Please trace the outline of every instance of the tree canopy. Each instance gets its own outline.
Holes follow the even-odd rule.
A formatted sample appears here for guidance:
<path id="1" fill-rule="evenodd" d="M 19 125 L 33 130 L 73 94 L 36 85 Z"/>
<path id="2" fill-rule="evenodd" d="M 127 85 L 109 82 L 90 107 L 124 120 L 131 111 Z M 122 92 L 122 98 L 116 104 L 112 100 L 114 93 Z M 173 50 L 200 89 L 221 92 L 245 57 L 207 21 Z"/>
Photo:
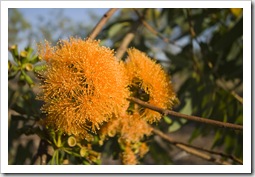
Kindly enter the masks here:
<path id="1" fill-rule="evenodd" d="M 217 9 L 213 8 L 203 9 L 165 8 L 161 9 L 119 9 L 115 12 L 119 15 L 109 16 L 102 29 L 96 37 L 99 41 L 100 46 L 106 46 L 114 50 L 114 55 L 120 60 L 125 62 L 128 57 L 127 48 L 135 48 L 143 52 L 157 64 L 161 66 L 170 78 L 177 98 L 173 111 L 187 115 L 193 115 L 210 120 L 239 125 L 243 125 L 243 20 L 242 9 L 233 9 L 225 8 Z M 24 164 L 35 163 L 36 159 L 34 155 L 40 156 L 41 150 L 46 145 L 41 142 L 39 148 L 35 144 L 39 139 L 28 139 L 26 145 L 22 146 L 19 141 L 24 135 L 32 135 L 36 134 L 42 139 L 52 141 L 61 136 L 63 142 L 69 142 L 73 139 L 65 135 L 60 135 L 52 130 L 48 132 L 36 125 L 45 117 L 45 113 L 40 111 L 43 102 L 35 98 L 40 91 L 38 87 L 42 70 L 46 68 L 38 55 L 37 49 L 32 47 L 31 41 L 41 42 L 45 39 L 58 46 L 57 40 L 71 36 L 87 38 L 97 23 L 85 23 L 76 24 L 70 19 L 63 17 L 61 10 L 57 14 L 57 21 L 49 21 L 32 27 L 17 9 L 10 9 L 8 18 L 9 22 L 9 50 L 12 55 L 9 60 L 9 83 L 8 87 L 9 109 L 9 164 Z M 147 154 L 138 160 L 140 164 L 220 164 L 224 163 L 239 164 L 243 156 L 243 135 L 241 131 L 228 128 L 214 126 L 210 124 L 193 121 L 177 115 L 165 114 L 160 113 L 161 121 L 152 124 L 154 134 L 143 139 L 148 145 L 149 149 Z M 111 162 L 111 159 L 120 159 L 119 155 L 123 150 L 116 137 L 110 138 L 105 144 L 100 145 L 100 136 L 94 135 L 94 143 L 83 148 L 78 147 L 67 149 L 70 153 L 59 151 L 53 151 L 47 159 L 47 164 L 98 164 L 121 163 L 117 160 Z M 215 161 L 214 157 L 201 161 L 197 160 L 177 162 L 177 156 L 180 151 L 185 151 L 181 145 L 203 147 L 205 142 L 209 155 L 218 155 Z M 26 42 L 28 47 L 19 51 L 17 47 L 21 41 Z M 146 102 L 146 93 L 139 93 L 140 100 Z M 181 137 L 177 140 L 166 138 L 167 134 L 170 137 Z M 195 147 L 189 147 L 204 153 L 206 152 Z M 24 39 L 20 34 L 28 34 Z M 102 159 L 97 158 L 100 151 Z M 205 141 L 199 144 L 198 139 Z M 14 142 L 19 142 L 17 148 Z M 96 17 L 91 14 L 94 19 L 102 17 Z M 142 144 L 138 146 L 144 148 Z"/>

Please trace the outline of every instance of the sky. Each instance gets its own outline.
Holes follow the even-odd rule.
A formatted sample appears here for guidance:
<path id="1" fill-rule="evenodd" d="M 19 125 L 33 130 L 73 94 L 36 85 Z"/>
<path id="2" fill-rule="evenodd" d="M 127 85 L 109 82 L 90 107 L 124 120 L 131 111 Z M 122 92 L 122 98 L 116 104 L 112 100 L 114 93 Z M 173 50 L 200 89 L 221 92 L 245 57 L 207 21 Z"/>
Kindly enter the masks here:
<path id="1" fill-rule="evenodd" d="M 89 24 L 92 26 L 96 26 L 96 25 L 101 18 L 109 9 L 103 8 L 21 8 L 17 9 L 19 10 L 25 19 L 25 20 L 29 22 L 34 29 L 38 28 L 38 23 L 44 24 L 42 23 L 44 22 L 41 23 L 39 19 L 42 18 L 47 22 L 47 21 L 54 22 L 55 19 L 56 21 L 56 14 L 61 11 L 63 14 L 63 16 L 71 20 L 72 24 Z M 212 28 L 204 32 L 204 35 L 199 36 L 198 39 L 205 42 L 210 38 L 211 32 L 216 28 Z M 176 41 L 178 45 L 182 46 L 189 41 L 189 37 L 185 37 L 177 41 Z M 24 41 L 19 44 L 19 49 L 23 49 L 28 45 L 28 41 Z M 180 48 L 178 48 L 174 47 L 173 51 L 176 53 L 180 52 Z M 35 47 L 38 40 L 35 39 L 36 42 L 32 42 L 32 47 Z M 92 20 L 90 14 L 95 14 L 93 15 L 97 18 L 93 20 Z M 167 57 L 161 55 L 160 54 L 159 58 L 165 59 Z M 195 42 L 194 45 L 195 49 L 199 48 L 197 44 Z M 114 15 L 114 16 L 118 15 L 118 10 Z M 64 33 L 61 29 L 59 29 L 59 33 L 63 32 Z M 78 34 L 73 34 L 71 35 L 75 36 Z M 43 36 L 40 40 L 44 40 Z M 70 37 L 68 36 L 64 36 L 64 38 Z M 82 35 L 79 32 L 78 35 Z M 173 46 L 168 47 L 173 48 Z"/>
<path id="2" fill-rule="evenodd" d="M 40 18 L 44 18 L 44 22 L 47 21 L 54 21 L 56 16 L 57 15 L 53 15 L 53 13 L 58 14 L 56 13 L 61 11 L 63 12 L 63 16 L 68 18 L 71 19 L 72 23 L 77 24 L 84 24 L 88 23 L 92 25 L 93 26 L 95 26 L 101 18 L 109 9 L 103 8 L 18 8 L 19 12 L 23 15 L 24 19 L 31 24 L 32 28 L 34 28 L 38 27 L 38 23 L 40 23 Z M 25 48 L 27 45 L 27 41 L 23 41 L 18 46 L 20 50 Z M 89 14 L 93 14 L 99 19 L 92 21 Z M 113 17 L 118 15 L 118 10 L 113 16 Z M 36 42 L 32 42 L 32 47 L 36 47 L 34 46 Z M 160 58 L 165 58 L 165 56 L 160 56 Z M 187 42 L 186 38 L 183 42 Z M 178 48 L 175 50 L 179 50 Z M 25 36 L 25 35 L 26 34 L 22 35 Z"/>
<path id="3" fill-rule="evenodd" d="M 24 19 L 29 23 L 30 23 L 33 29 L 37 29 L 38 27 L 38 23 L 40 23 L 40 18 L 43 18 L 45 23 L 45 21 L 49 21 L 54 22 L 56 15 L 53 15 L 61 11 L 62 12 L 64 17 L 71 19 L 72 24 L 84 24 L 88 23 L 92 25 L 93 26 L 95 26 L 101 18 L 109 9 L 103 8 L 51 8 L 18 8 L 19 12 L 23 15 Z M 19 50 L 23 50 L 28 44 L 28 41 L 22 41 L 18 46 Z M 181 40 L 177 42 L 181 45 L 189 40 L 188 38 L 184 38 Z M 158 57 L 164 60 L 167 57 L 163 54 L 158 52 L 157 57 Z M 89 14 L 93 14 L 99 19 L 97 19 L 93 21 L 92 20 Z M 32 47 L 36 48 L 36 43 L 39 41 L 35 39 L 32 43 Z M 181 48 L 174 48 L 174 51 L 179 52 Z M 114 16 L 118 15 L 118 11 L 113 15 Z M 21 35 L 25 36 L 25 34 L 21 34 Z M 41 39 L 39 40 L 43 40 L 45 39 Z"/>
<path id="4" fill-rule="evenodd" d="M 55 11 L 62 10 L 64 14 L 64 16 L 71 18 L 73 21 L 78 22 L 86 21 L 90 21 L 90 20 L 87 15 L 89 13 L 87 12 L 92 12 L 98 15 L 98 16 L 102 16 L 105 12 L 106 13 L 108 9 L 100 8 L 96 9 L 90 8 L 86 9 L 82 8 L 67 8 L 69 9 L 64 8 L 60 9 L 61 8 L 19 8 L 20 12 L 24 15 L 25 19 L 29 21 L 31 24 L 35 24 L 38 20 L 38 17 L 42 16 L 43 17 L 47 19 L 50 19 L 51 17 L 50 15 L 52 11 Z"/>
<path id="5" fill-rule="evenodd" d="M 95 26 L 101 18 L 109 9 L 103 8 L 96 8 L 98 9 L 92 8 L 18 8 L 19 11 L 23 16 L 26 21 L 31 24 L 32 28 L 35 29 L 40 22 L 40 18 L 44 19 L 44 22 L 49 21 L 54 22 L 56 15 L 53 15 L 61 11 L 62 11 L 64 17 L 71 19 L 73 25 L 74 24 L 89 23 L 93 26 Z M 24 41 L 19 44 L 19 49 L 24 49 L 27 45 L 27 41 Z M 96 20 L 92 21 L 89 15 L 90 14 L 94 14 L 95 18 L 99 18 Z M 19 35 L 24 35 L 25 37 L 25 34 L 21 34 Z"/>

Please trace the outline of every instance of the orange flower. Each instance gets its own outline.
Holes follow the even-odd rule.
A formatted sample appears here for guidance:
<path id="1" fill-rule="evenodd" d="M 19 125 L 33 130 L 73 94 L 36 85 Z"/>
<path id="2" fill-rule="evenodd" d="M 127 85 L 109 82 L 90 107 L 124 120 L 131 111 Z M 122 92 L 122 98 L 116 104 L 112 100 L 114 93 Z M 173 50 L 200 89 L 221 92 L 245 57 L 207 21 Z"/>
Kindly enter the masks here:
<path id="1" fill-rule="evenodd" d="M 45 101 L 45 105 L 41 109 L 47 113 L 47 117 L 45 121 L 46 125 L 53 126 L 57 129 L 62 129 L 65 133 L 86 137 L 87 131 L 91 131 L 95 132 L 99 128 L 102 123 L 107 121 L 111 118 L 113 114 L 117 114 L 128 106 L 126 99 L 128 97 L 127 82 L 124 75 L 124 67 L 114 58 L 113 51 L 108 48 L 100 46 L 98 41 L 93 41 L 89 39 L 85 40 L 70 38 L 70 40 L 61 40 L 56 47 L 51 47 L 49 43 L 43 46 L 39 46 L 39 54 L 47 62 L 47 68 L 43 73 L 44 79 L 45 79 L 42 85 L 42 95 L 40 98 Z"/>
<path id="2" fill-rule="evenodd" d="M 126 114 L 119 117 L 116 117 L 108 122 L 107 123 L 100 131 L 100 137 L 102 142 L 105 139 L 107 135 L 110 137 L 118 136 L 118 142 L 121 146 L 125 148 L 124 151 L 121 156 L 123 164 L 137 164 L 136 152 L 137 153 L 139 153 L 139 156 L 142 157 L 148 152 L 148 147 L 146 150 L 146 146 L 145 143 L 142 143 L 141 146 L 137 147 L 145 136 L 147 136 L 151 135 L 152 129 L 146 121 L 140 116 L 138 112 L 134 112 L 132 115 Z M 134 148 L 134 150 L 131 149 Z"/>
<path id="3" fill-rule="evenodd" d="M 125 148 L 124 152 L 122 154 L 122 163 L 125 165 L 136 165 L 138 163 L 137 160 L 135 153 L 133 152 L 130 146 L 131 145 L 127 145 Z"/>
<path id="4" fill-rule="evenodd" d="M 119 142 L 130 143 L 135 143 L 141 141 L 144 137 L 145 136 L 149 136 L 151 133 L 152 129 L 144 119 L 136 112 L 132 115 L 125 114 L 120 117 L 117 117 L 108 122 L 107 125 L 104 126 L 101 131 L 101 138 L 104 139 L 106 135 L 113 137 L 117 134 L 119 135 Z"/>
<path id="5" fill-rule="evenodd" d="M 147 147 L 146 143 L 142 143 L 139 148 L 139 155 L 141 158 L 145 156 L 144 155 L 149 151 L 148 145 Z"/>
<path id="6" fill-rule="evenodd" d="M 148 102 L 153 105 L 166 109 L 166 108 L 171 109 L 176 99 L 176 96 L 173 90 L 169 77 L 164 71 L 159 64 L 157 64 L 153 61 L 144 53 L 136 49 L 128 49 L 128 58 L 125 65 L 127 74 L 129 78 L 130 86 L 130 90 L 133 96 Z M 142 112 L 142 116 L 146 118 L 147 121 L 151 123 L 157 121 L 161 118 L 161 114 L 152 110 L 148 109 L 143 109 L 141 108 L 140 112 Z"/>
<path id="7" fill-rule="evenodd" d="M 159 107 L 171 109 L 176 99 L 176 97 L 171 84 L 170 79 L 161 67 L 161 66 L 154 62 L 143 53 L 135 49 L 128 49 L 128 58 L 125 64 L 125 73 L 128 78 L 129 83 L 129 87 L 131 96 L 147 101 L 151 104 Z M 152 129 L 147 122 L 151 123 L 157 121 L 161 118 L 161 114 L 157 112 L 153 111 L 149 109 L 145 109 L 135 104 L 130 103 L 129 108 L 126 112 L 111 120 L 104 125 L 100 133 L 102 140 L 104 140 L 107 135 L 111 137 L 118 136 L 118 141 L 120 145 L 124 148 L 122 154 L 122 160 L 123 164 L 137 164 L 137 157 L 141 158 L 147 153 L 149 149 L 146 145 L 146 143 L 141 143 L 144 137 L 151 135 Z"/>

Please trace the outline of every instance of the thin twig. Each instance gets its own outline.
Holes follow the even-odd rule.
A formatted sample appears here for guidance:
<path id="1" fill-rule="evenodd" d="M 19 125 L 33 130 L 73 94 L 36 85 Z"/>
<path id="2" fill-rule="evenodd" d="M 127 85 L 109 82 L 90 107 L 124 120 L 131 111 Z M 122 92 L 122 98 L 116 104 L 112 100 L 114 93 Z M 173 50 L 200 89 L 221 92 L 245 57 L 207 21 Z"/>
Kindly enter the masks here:
<path id="1" fill-rule="evenodd" d="M 192 57 L 191 57 L 193 64 L 194 70 L 200 75 L 201 75 L 201 71 L 198 60 L 197 59 L 196 55 L 194 51 L 195 51 L 194 43 L 192 41 L 194 40 L 199 46 L 201 49 L 200 43 L 197 38 L 196 35 L 193 25 L 193 22 L 192 21 L 190 9 L 186 9 L 187 17 L 188 24 L 189 26 L 189 30 L 191 38 L 192 52 L 193 50 L 192 55 Z"/>
<path id="2" fill-rule="evenodd" d="M 192 40 L 193 38 L 200 47 L 201 49 L 200 43 L 196 37 L 196 32 L 195 34 L 194 26 L 192 22 L 191 12 L 190 9 L 186 9 L 187 14 L 187 18 L 189 26 L 190 36 L 191 34 Z M 243 98 L 238 95 L 235 91 L 230 91 L 230 90 L 224 82 L 221 82 L 221 80 L 220 81 L 222 84 L 224 86 L 221 86 L 223 89 L 229 92 L 230 92 L 231 95 L 241 103 L 243 104 Z M 197 62 L 194 57 L 193 55 L 193 60 L 196 66 L 196 68 L 198 68 L 197 65 L 198 66 Z"/>
<path id="3" fill-rule="evenodd" d="M 122 58 L 128 47 L 128 46 L 134 38 L 135 37 L 135 33 L 140 25 L 140 20 L 136 21 L 135 21 L 132 26 L 128 33 L 127 33 L 122 41 L 122 42 L 117 50 L 115 55 L 117 59 L 121 60 L 120 59 Z M 145 10 L 143 15 L 141 15 L 141 18 L 143 18 L 147 11 L 148 10 Z"/>
<path id="4" fill-rule="evenodd" d="M 190 34 L 193 39 L 194 37 L 195 39 L 196 35 L 193 25 L 191 18 L 190 9 L 186 9 L 187 14 L 187 18 L 189 26 Z"/>
<path id="5" fill-rule="evenodd" d="M 206 154 L 195 149 L 191 147 L 189 147 L 185 145 L 180 143 L 180 144 L 173 140 L 173 139 L 166 135 L 162 132 L 158 130 L 154 129 L 153 128 L 153 132 L 165 140 L 173 144 L 180 149 L 183 150 L 188 153 L 196 156 L 206 160 L 209 161 L 211 161 L 218 164 L 230 165 L 230 163 L 225 161 L 221 161 L 218 159 L 216 159 L 207 154 Z"/>
<path id="6" fill-rule="evenodd" d="M 234 156 L 230 155 L 220 152 L 210 150 L 199 147 L 192 145 L 177 141 L 171 138 L 167 135 L 162 132 L 161 131 L 154 128 L 153 127 L 153 132 L 162 138 L 173 144 L 177 145 L 178 143 L 178 146 L 182 145 L 182 147 L 187 147 L 195 149 L 206 152 L 208 153 L 217 155 L 228 158 L 240 164 L 243 164 L 242 160 L 241 160 Z"/>
<path id="7" fill-rule="evenodd" d="M 234 99 L 235 97 L 239 102 L 243 104 L 243 98 L 236 93 L 235 91 L 232 91 L 230 92 L 233 97 L 234 95 Z"/>
<path id="8" fill-rule="evenodd" d="M 97 24 L 92 31 L 88 37 L 91 39 L 95 39 L 96 37 L 100 32 L 105 24 L 109 19 L 117 10 L 117 8 L 113 8 L 109 10 L 108 10 Z"/>
<path id="9" fill-rule="evenodd" d="M 220 160 L 221 159 L 216 159 L 213 157 L 207 154 L 201 152 L 189 147 L 185 146 L 181 144 L 176 144 L 176 148 L 177 147 L 185 151 L 186 151 L 186 152 L 201 158 L 206 160 L 209 161 L 213 162 L 217 164 L 228 165 L 232 165 L 229 162 Z"/>
<path id="10" fill-rule="evenodd" d="M 115 55 L 117 59 L 121 59 L 126 51 L 128 47 L 128 46 L 134 38 L 135 36 L 135 32 L 137 29 L 139 25 L 138 23 L 134 23 L 132 27 L 128 33 L 126 34 L 119 47 L 117 50 Z"/>
<path id="11" fill-rule="evenodd" d="M 205 118 L 201 117 L 188 115 L 180 113 L 166 109 L 160 108 L 143 101 L 142 101 L 138 99 L 133 97 L 129 97 L 128 100 L 132 101 L 142 106 L 150 109 L 156 111 L 165 115 L 172 115 L 178 117 L 184 118 L 185 119 L 202 123 L 204 123 L 221 127 L 225 128 L 229 128 L 237 130 L 243 130 L 243 126 L 241 125 L 234 124 L 225 122 L 222 122 Z"/>
<path id="12" fill-rule="evenodd" d="M 129 43 L 132 41 L 135 36 L 134 32 L 130 32 L 126 34 L 122 42 L 117 50 L 115 55 L 116 57 L 116 58 L 120 60 L 123 56 L 128 47 Z"/>
<path id="13" fill-rule="evenodd" d="M 165 37 L 160 33 L 156 31 L 153 27 L 146 22 L 139 12 L 139 10 L 138 12 L 135 8 L 134 10 L 135 12 L 144 26 L 145 26 L 145 28 L 153 34 L 158 37 L 165 42 L 176 46 L 180 48 L 183 48 L 177 44 L 173 41 L 172 41 Z"/>
<path id="14" fill-rule="evenodd" d="M 243 104 L 243 98 L 236 93 L 233 89 L 230 89 L 224 81 L 223 79 L 219 79 L 217 83 L 219 83 L 217 85 L 223 89 L 228 92 L 230 92 L 230 94 L 242 104 Z"/>

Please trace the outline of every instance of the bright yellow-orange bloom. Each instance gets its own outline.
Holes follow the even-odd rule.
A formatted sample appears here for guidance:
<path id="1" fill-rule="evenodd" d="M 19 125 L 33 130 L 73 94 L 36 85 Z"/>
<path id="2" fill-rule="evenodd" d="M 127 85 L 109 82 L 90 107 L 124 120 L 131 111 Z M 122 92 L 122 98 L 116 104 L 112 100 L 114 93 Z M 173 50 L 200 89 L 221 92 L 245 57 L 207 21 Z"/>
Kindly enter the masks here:
<path id="1" fill-rule="evenodd" d="M 131 96 L 147 101 L 151 104 L 165 109 L 171 109 L 176 99 L 176 96 L 174 92 L 169 78 L 162 68 L 143 53 L 138 50 L 134 49 L 128 49 L 128 58 L 125 64 L 125 73 L 128 78 L 129 84 L 130 96 Z M 152 110 L 143 108 L 131 102 L 129 108 L 126 112 L 111 120 L 105 124 L 101 130 L 100 134 L 102 139 L 104 140 L 107 134 L 110 137 L 118 136 L 118 141 L 123 148 L 122 156 L 122 160 L 123 164 L 138 164 L 137 158 L 141 158 L 148 152 L 148 148 L 145 143 L 140 142 L 147 136 L 151 135 L 152 129 L 148 123 L 151 123 L 160 120 L 161 114 Z"/>
<path id="2" fill-rule="evenodd" d="M 147 147 L 146 143 L 142 143 L 139 148 L 139 156 L 142 157 L 149 151 L 148 145 Z"/>
<path id="3" fill-rule="evenodd" d="M 125 65 L 126 67 L 127 76 L 129 77 L 130 87 L 131 93 L 132 91 L 132 96 L 142 99 L 155 106 L 160 107 L 166 109 L 171 109 L 176 99 L 176 96 L 173 90 L 170 80 L 169 76 L 165 73 L 161 66 L 153 61 L 144 53 L 138 50 L 133 48 L 128 50 L 128 58 Z M 140 110 L 142 116 L 146 118 L 147 121 L 151 123 L 157 121 L 161 118 L 161 114 L 152 110 L 148 109 L 143 109 L 145 110 Z"/>
<path id="4" fill-rule="evenodd" d="M 105 137 L 103 136 L 107 135 L 111 137 L 113 137 L 117 135 L 119 136 L 119 142 L 123 142 L 134 143 L 138 142 L 146 136 L 150 136 L 152 129 L 146 121 L 136 112 L 132 115 L 125 114 L 120 117 L 117 117 L 108 122 L 106 126 L 103 127 L 101 131 L 102 136 L 103 140 Z"/>
<path id="5" fill-rule="evenodd" d="M 108 48 L 100 46 L 98 41 L 86 40 L 71 38 L 68 40 L 61 40 L 56 47 L 52 47 L 47 43 L 39 48 L 39 53 L 42 59 L 46 61 L 47 65 L 47 69 L 43 72 L 44 80 L 42 86 L 43 92 L 40 98 L 46 102 L 42 109 L 47 113 L 46 125 L 53 126 L 57 129 L 60 129 L 69 134 L 83 137 L 87 137 L 87 131 L 95 131 L 100 128 L 101 123 L 108 121 L 114 114 L 118 115 L 120 111 L 126 110 L 127 104 L 126 97 L 128 97 L 127 80 L 124 74 L 124 67 L 116 59 L 112 50 Z"/>
<path id="6" fill-rule="evenodd" d="M 91 132 L 97 133 L 100 128 L 100 142 L 106 139 L 107 136 L 112 137 L 117 136 L 122 150 L 122 160 L 124 164 L 138 164 L 137 158 L 141 158 L 147 153 L 148 149 L 145 143 L 141 143 L 145 136 L 151 135 L 152 129 L 149 124 L 161 119 L 161 114 L 127 101 L 128 96 L 132 96 L 143 100 L 153 105 L 166 109 L 171 109 L 176 99 L 169 77 L 162 68 L 143 53 L 135 49 L 128 49 L 128 58 L 125 63 L 117 61 L 112 50 L 108 48 L 100 46 L 98 41 L 71 38 L 68 40 L 63 40 L 59 42 L 57 46 L 52 47 L 47 41 L 45 45 L 39 46 L 39 55 L 46 63 L 47 68 L 43 72 L 42 94 L 40 97 L 45 103 L 42 109 L 47 115 L 44 123 L 48 126 L 54 127 L 57 130 L 61 130 L 70 135 L 89 140 L 93 139 Z"/>
<path id="7" fill-rule="evenodd" d="M 122 163 L 125 165 L 136 165 L 138 163 L 137 160 L 136 156 L 134 152 L 130 146 L 131 145 L 127 144 L 123 153 L 122 154 Z"/>

